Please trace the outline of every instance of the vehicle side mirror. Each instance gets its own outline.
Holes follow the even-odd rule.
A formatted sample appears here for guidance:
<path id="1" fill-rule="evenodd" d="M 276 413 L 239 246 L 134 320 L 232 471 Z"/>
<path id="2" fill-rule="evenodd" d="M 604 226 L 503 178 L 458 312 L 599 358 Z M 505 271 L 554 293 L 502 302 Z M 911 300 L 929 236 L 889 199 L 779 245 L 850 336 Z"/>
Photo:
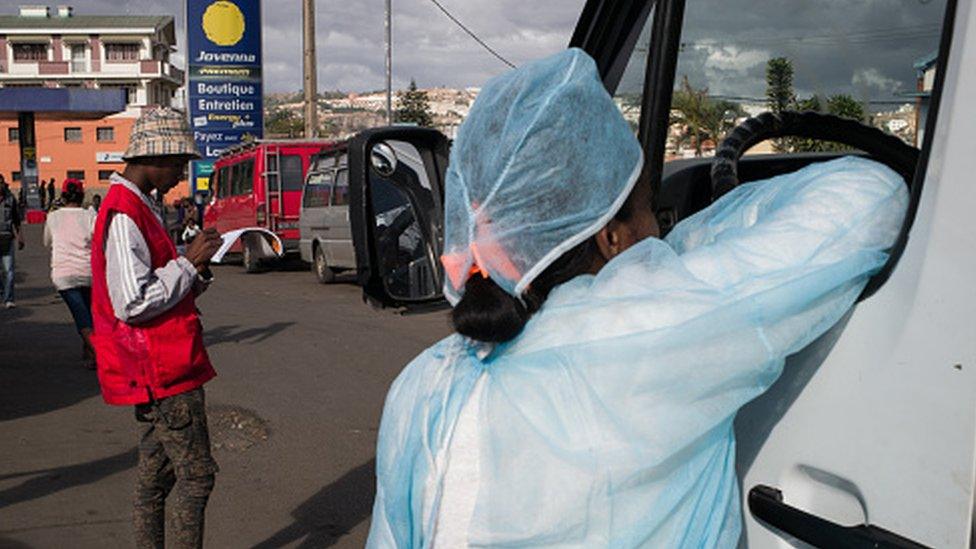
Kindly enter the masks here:
<path id="1" fill-rule="evenodd" d="M 435 130 L 413 127 L 387 127 L 368 130 L 351 138 L 349 148 L 349 206 L 350 224 L 357 261 L 357 278 L 364 291 L 364 298 L 381 307 L 409 307 L 442 299 L 443 271 L 439 260 L 443 247 L 443 186 L 450 145 L 444 135 Z"/>

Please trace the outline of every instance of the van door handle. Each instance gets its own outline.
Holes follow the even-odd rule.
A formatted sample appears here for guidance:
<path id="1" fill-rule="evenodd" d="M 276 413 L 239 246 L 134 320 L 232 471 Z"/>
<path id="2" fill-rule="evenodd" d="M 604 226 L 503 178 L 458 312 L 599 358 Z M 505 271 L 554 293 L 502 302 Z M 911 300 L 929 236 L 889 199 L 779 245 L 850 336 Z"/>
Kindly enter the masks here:
<path id="1" fill-rule="evenodd" d="M 749 492 L 747 500 L 750 511 L 755 518 L 787 534 L 816 547 L 847 549 L 877 548 L 882 549 L 930 549 L 923 545 L 876 526 L 865 524 L 854 526 L 843 526 L 806 512 L 783 502 L 783 494 L 779 489 L 765 485 L 756 485 Z"/>

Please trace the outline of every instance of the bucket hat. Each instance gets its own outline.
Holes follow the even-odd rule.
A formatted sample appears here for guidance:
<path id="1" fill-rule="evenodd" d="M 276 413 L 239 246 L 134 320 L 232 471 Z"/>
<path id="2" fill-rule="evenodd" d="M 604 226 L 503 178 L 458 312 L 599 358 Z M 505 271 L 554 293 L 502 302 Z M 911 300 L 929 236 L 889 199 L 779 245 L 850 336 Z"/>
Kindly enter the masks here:
<path id="1" fill-rule="evenodd" d="M 123 156 L 124 161 L 142 157 L 154 157 L 183 155 L 195 158 L 200 158 L 200 154 L 197 148 L 184 115 L 171 108 L 165 107 L 157 107 L 143 113 L 133 126 L 130 137 L 129 145 Z"/>

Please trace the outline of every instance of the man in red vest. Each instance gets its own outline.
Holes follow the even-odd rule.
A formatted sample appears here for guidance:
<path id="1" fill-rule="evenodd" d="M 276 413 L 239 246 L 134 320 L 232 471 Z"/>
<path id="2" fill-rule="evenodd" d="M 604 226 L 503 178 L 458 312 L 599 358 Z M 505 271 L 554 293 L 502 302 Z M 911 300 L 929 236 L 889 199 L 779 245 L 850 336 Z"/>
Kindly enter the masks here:
<path id="1" fill-rule="evenodd" d="M 216 375 L 203 344 L 202 329 L 194 299 L 212 282 L 207 263 L 222 241 L 213 229 L 201 233 L 188 245 L 185 255 L 180 257 L 162 222 L 162 197 L 184 177 L 188 161 L 199 156 L 183 115 L 169 108 L 158 108 L 144 113 L 133 126 L 124 172 L 112 176 L 111 185 L 99 211 L 92 242 L 92 309 L 94 325 L 92 340 L 96 353 L 98 375 L 104 399 L 108 404 L 134 406 L 140 429 L 138 473 L 134 518 L 137 547 L 164 547 L 166 497 L 174 491 L 170 525 L 177 538 L 175 547 L 202 547 L 205 508 L 218 468 L 211 454 L 202 386 Z"/>

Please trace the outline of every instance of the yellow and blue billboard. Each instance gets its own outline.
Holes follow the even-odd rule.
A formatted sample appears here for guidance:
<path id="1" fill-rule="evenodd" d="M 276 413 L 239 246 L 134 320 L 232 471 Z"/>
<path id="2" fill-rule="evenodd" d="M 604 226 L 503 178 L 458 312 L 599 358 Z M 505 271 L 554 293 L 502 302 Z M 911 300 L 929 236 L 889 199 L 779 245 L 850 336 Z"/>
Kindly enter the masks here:
<path id="1" fill-rule="evenodd" d="M 263 100 L 261 23 L 260 0 L 187 0 L 187 60 L 188 72 L 187 95 L 190 124 L 203 159 L 194 163 L 191 184 L 194 191 L 204 191 L 215 160 L 225 148 L 238 144 L 247 137 L 258 138 L 263 137 Z"/>

